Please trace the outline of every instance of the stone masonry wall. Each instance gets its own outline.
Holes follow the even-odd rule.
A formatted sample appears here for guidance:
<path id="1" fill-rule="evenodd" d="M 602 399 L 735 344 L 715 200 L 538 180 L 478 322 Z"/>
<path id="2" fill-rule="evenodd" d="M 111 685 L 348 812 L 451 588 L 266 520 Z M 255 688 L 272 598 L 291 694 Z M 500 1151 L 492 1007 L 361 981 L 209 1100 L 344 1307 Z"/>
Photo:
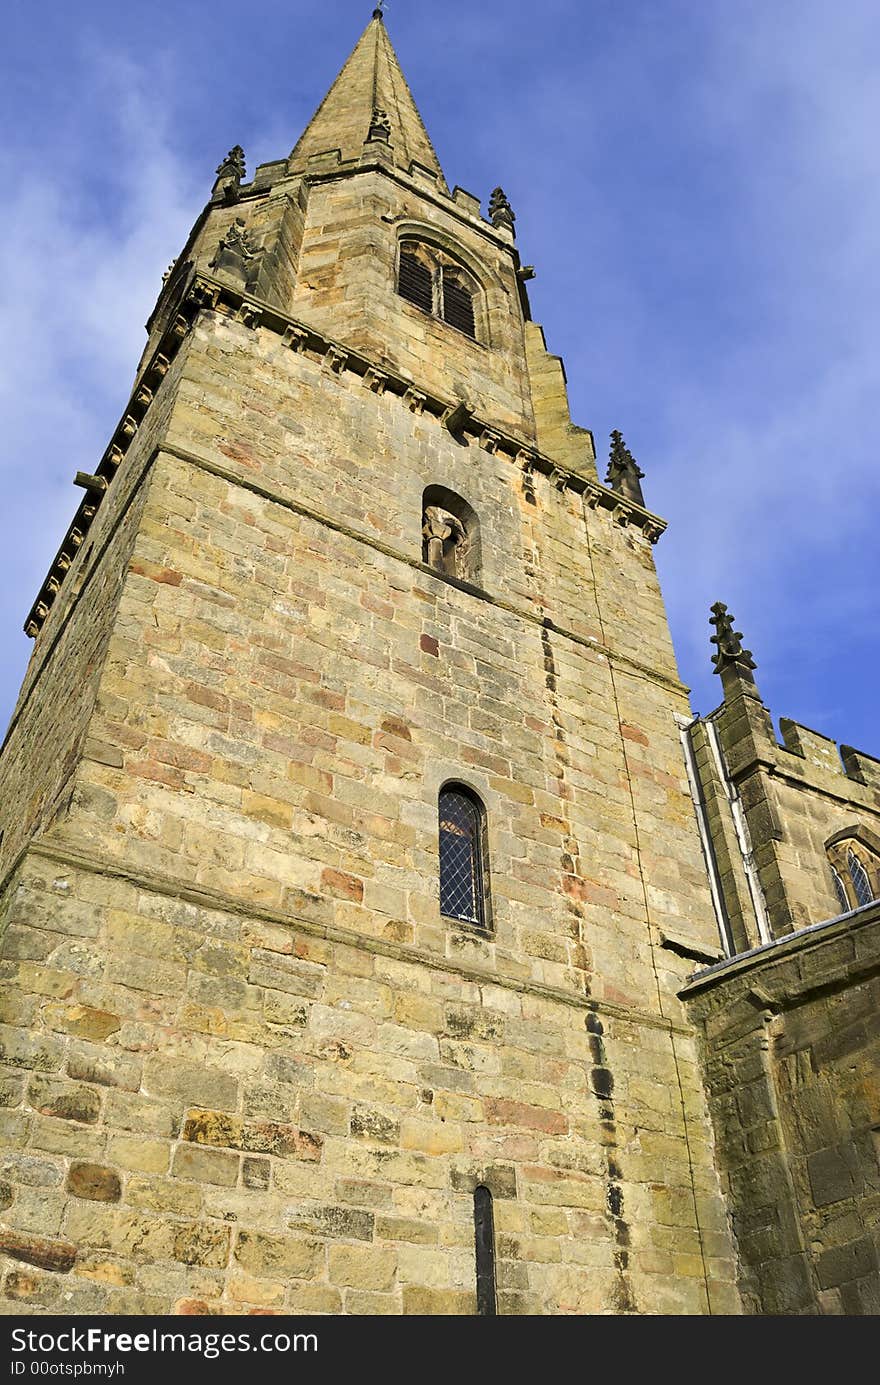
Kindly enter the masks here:
<path id="1" fill-rule="evenodd" d="M 508 980 L 498 984 L 465 955 L 447 962 L 387 939 L 366 939 L 275 911 L 211 905 L 209 892 L 179 890 L 48 846 L 26 859 L 5 908 L 1 1131 L 11 1149 L 1 1162 L 3 1310 L 119 1313 L 220 1312 L 474 1313 L 473 1188 L 483 1182 L 494 1191 L 500 1313 L 707 1312 L 737 1311 L 728 1236 L 702 1123 L 702 1096 L 688 1036 L 643 1017 Z"/>
<path id="2" fill-rule="evenodd" d="M 880 1309 L 880 975 L 880 908 L 876 903 L 845 919 L 797 934 L 696 977 L 684 993 L 701 1031 L 701 1054 L 717 1138 L 718 1157 L 732 1215 L 742 1270 L 741 1288 L 746 1311 L 763 1314 L 876 1314 Z"/>
<path id="3" fill-rule="evenodd" d="M 0 755 L 0 886 L 24 846 L 34 834 L 45 830 L 70 797 L 73 774 L 83 748 L 132 547 L 138 531 L 146 493 L 140 482 L 156 440 L 166 428 L 183 357 L 171 367 L 67 576 L 34 649 Z"/>
<path id="4" fill-rule="evenodd" d="M 647 541 L 543 478 L 453 437 L 436 421 L 280 345 L 277 337 L 206 315 L 195 329 L 169 427 L 144 481 L 144 504 L 88 731 L 99 752 L 77 766 L 69 809 L 24 860 L 5 894 L 9 1183 L 5 1238 L 8 1301 L 69 1311 L 166 1311 L 199 1302 L 230 1312 L 270 1307 L 335 1311 L 473 1311 L 472 1191 L 478 1177 L 495 1189 L 503 1312 L 734 1312 L 733 1264 L 692 1038 L 675 995 L 691 963 L 663 940 L 673 930 L 704 947 L 715 941 L 674 716 L 685 712 Z M 437 891 L 437 790 L 451 777 L 471 783 L 487 805 L 493 928 L 487 935 L 440 918 Z M 421 565 L 421 490 L 437 481 L 465 494 L 480 515 L 484 564 L 480 590 L 447 582 Z"/>

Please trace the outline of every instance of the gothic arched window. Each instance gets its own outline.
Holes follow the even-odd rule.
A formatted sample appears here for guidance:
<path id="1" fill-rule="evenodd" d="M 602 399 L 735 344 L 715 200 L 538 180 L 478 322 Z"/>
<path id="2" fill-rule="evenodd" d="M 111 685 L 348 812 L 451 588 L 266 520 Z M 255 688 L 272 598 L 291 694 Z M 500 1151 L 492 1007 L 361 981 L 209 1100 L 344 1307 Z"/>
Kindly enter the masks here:
<path id="1" fill-rule="evenodd" d="M 406 241 L 401 244 L 399 260 L 397 289 L 400 295 L 424 311 L 442 320 L 473 339 L 477 340 L 476 305 L 479 289 L 474 277 L 441 249 L 415 241 Z"/>
<path id="2" fill-rule="evenodd" d="M 867 872 L 861 861 L 851 848 L 847 851 L 847 865 L 859 907 L 867 904 L 873 901 L 874 895 Z"/>
<path id="3" fill-rule="evenodd" d="M 838 831 L 825 844 L 836 895 L 845 912 L 860 908 L 880 898 L 880 838 L 862 823 Z"/>
<path id="4" fill-rule="evenodd" d="M 439 797 L 439 865 L 440 911 L 443 916 L 486 928 L 488 919 L 488 899 L 485 840 L 485 812 L 481 801 L 471 790 L 460 784 L 447 784 L 441 791 Z"/>
<path id="5" fill-rule="evenodd" d="M 850 905 L 844 884 L 839 873 L 834 866 L 831 866 L 831 871 L 836 893 L 843 912 L 849 912 Z"/>

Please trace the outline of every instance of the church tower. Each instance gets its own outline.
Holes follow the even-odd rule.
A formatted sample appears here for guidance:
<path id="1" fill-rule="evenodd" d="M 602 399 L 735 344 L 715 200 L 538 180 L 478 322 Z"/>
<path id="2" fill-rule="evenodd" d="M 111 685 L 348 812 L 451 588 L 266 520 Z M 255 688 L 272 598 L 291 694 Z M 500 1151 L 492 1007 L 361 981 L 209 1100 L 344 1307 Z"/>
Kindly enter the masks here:
<path id="1" fill-rule="evenodd" d="M 718 957 L 718 936 L 680 740 L 690 709 L 675 663 L 651 551 L 665 526 L 643 503 L 641 471 L 618 433 L 603 484 L 589 431 L 570 422 L 563 367 L 531 318 L 511 205 L 498 187 L 487 203 L 447 182 L 377 11 L 293 152 L 247 176 L 242 149 L 232 150 L 158 299 L 130 401 L 100 461 L 76 478 L 85 495 L 26 623 L 36 646 L 0 759 L 0 914 L 3 920 L 2 1118 L 10 1155 L 0 1185 L 3 1292 L 25 1311 L 160 1313 L 542 1314 L 739 1312 L 733 1257 L 690 1023 L 676 995 L 696 963 Z"/>

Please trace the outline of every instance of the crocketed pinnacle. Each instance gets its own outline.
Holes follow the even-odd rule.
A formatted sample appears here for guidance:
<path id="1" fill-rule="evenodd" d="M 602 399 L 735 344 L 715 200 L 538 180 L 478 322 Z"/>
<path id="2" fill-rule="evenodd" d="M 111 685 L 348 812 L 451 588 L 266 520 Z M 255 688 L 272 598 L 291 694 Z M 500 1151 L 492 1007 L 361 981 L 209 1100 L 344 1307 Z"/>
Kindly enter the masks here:
<path id="1" fill-rule="evenodd" d="M 727 668 L 735 665 L 740 672 L 756 669 L 756 664 L 750 651 L 742 646 L 742 633 L 734 630 L 734 621 L 724 603 L 716 602 L 711 608 L 710 624 L 714 625 L 716 633 L 710 637 L 710 642 L 715 645 L 717 652 L 711 657 L 716 672 L 721 673 Z"/>
<path id="2" fill-rule="evenodd" d="M 291 172 L 306 171 L 313 156 L 338 148 L 343 162 L 362 157 L 365 140 L 375 136 L 377 111 L 383 127 L 387 123 L 387 134 L 383 138 L 389 149 L 393 163 L 405 171 L 416 161 L 436 174 L 441 187 L 446 190 L 442 170 L 385 28 L 381 12 L 377 9 L 358 42 L 291 154 L 289 166 Z"/>

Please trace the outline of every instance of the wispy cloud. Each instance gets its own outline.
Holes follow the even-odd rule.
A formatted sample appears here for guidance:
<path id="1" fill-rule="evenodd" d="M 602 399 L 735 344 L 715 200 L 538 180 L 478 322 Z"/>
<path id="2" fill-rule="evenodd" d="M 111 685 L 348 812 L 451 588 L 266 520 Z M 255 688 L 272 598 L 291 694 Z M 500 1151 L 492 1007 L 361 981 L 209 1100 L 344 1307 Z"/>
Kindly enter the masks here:
<path id="1" fill-rule="evenodd" d="M 174 151 L 171 134 L 162 116 L 162 96 L 133 62 L 93 48 L 79 54 L 81 91 L 88 91 L 95 109 L 81 113 L 78 138 L 62 140 L 64 159 L 59 158 L 59 132 L 47 131 L 52 146 L 40 148 L 29 129 L 20 129 L 2 149 L 0 173 L 7 192 L 0 269 L 0 309 L 5 327 L 0 342 L 0 404 L 5 422 L 0 464 L 6 517 L 0 602 L 4 655 L 0 671 L 0 706 L 10 708 L 31 646 L 19 628 L 79 499 L 70 482 L 77 468 L 90 469 L 99 458 L 128 391 L 144 339 L 143 324 L 153 304 L 165 265 L 177 252 L 198 205 L 199 185 Z M 101 136 L 97 146 L 88 139 L 89 119 L 100 113 Z M 43 163 L 49 176 L 21 177 Z"/>
<path id="2" fill-rule="evenodd" d="M 647 500 L 671 521 L 657 554 L 682 671 L 703 710 L 719 698 L 708 660 L 708 606 L 717 597 L 729 602 L 758 659 L 760 685 L 772 708 L 878 752 L 875 715 L 878 469 L 874 459 L 880 352 L 880 292 L 874 266 L 880 223 L 880 96 L 875 77 L 880 21 L 876 0 L 773 0 L 663 0 L 597 7 L 570 0 L 545 0 L 539 15 L 527 0 L 449 0 L 443 7 L 397 4 L 389 9 L 389 28 L 450 179 L 484 196 L 500 180 L 513 199 L 523 257 L 538 266 L 532 299 L 551 348 L 565 355 L 574 416 L 594 429 L 601 452 L 611 427 L 621 427 L 646 471 Z M 0 152 L 5 194 L 0 301 L 6 327 L 0 347 L 0 399 L 7 428 L 1 464 L 9 539 L 0 557 L 0 708 L 11 705 L 29 646 L 18 630 L 77 500 L 69 477 L 98 458 L 125 398 L 162 271 L 178 250 L 206 194 L 215 161 L 238 139 L 253 161 L 286 153 L 368 16 L 356 0 L 296 13 L 278 0 L 261 0 L 244 59 L 237 6 L 221 0 L 212 7 L 211 62 L 192 61 L 206 41 L 200 15 L 158 0 L 167 50 L 145 45 L 141 13 L 116 6 L 109 36 L 84 42 L 71 19 L 69 51 L 21 46 L 44 93 Z M 52 123 L 38 121 L 51 83 Z M 93 0 L 104 33 L 109 12 Z"/>

